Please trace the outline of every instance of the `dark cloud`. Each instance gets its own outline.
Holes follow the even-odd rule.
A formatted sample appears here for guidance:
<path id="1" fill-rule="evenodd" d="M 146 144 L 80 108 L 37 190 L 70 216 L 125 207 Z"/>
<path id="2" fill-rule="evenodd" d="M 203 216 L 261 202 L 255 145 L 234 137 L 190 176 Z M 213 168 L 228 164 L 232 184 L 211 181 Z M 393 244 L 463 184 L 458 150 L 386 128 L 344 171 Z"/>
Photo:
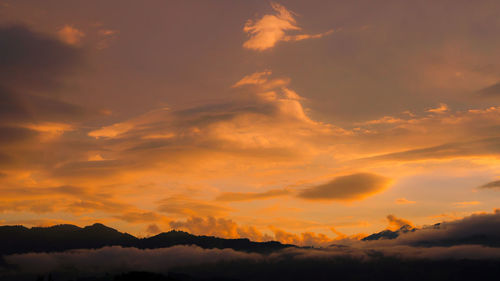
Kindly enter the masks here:
<path id="1" fill-rule="evenodd" d="M 478 91 L 479 94 L 487 97 L 498 96 L 500 96 L 500 82 L 485 88 Z"/>
<path id="2" fill-rule="evenodd" d="M 52 136 L 59 135 L 70 126 L 56 128 L 54 124 L 59 123 L 71 124 L 79 120 L 85 114 L 86 110 L 79 106 L 67 102 L 62 95 L 65 77 L 77 70 L 83 61 L 83 54 L 82 50 L 75 48 L 47 35 L 35 32 L 25 26 L 19 25 L 0 25 L 0 145 L 0 165 L 8 165 L 12 169 L 17 167 L 25 169 L 55 160 L 57 153 L 53 153 L 50 158 L 44 155 L 48 149 L 42 141 L 44 136 Z M 47 123 L 54 123 L 52 129 L 47 127 Z"/>
<path id="3" fill-rule="evenodd" d="M 155 235 L 161 232 L 161 230 L 158 226 L 158 225 L 155 224 L 151 224 L 147 226 L 146 231 L 149 234 Z"/>
<path id="4" fill-rule="evenodd" d="M 84 196 L 89 196 L 85 188 L 77 186 L 65 185 L 61 186 L 49 187 L 42 187 L 32 188 L 20 186 L 9 186 L 5 185 L 0 188 L 0 192 L 5 196 L 25 196 L 29 195 L 33 196 L 46 195 L 51 195 L 60 194 L 71 195 L 81 199 Z"/>
<path id="5" fill-rule="evenodd" d="M 0 29 L 0 123 L 31 122 L 53 121 L 63 117 L 74 117 L 82 114 L 84 110 L 77 106 L 66 102 L 59 97 L 59 93 L 64 77 L 76 70 L 83 60 L 82 50 L 65 44 L 58 40 L 49 36 L 35 32 L 22 25 L 2 25 Z"/>
<path id="6" fill-rule="evenodd" d="M 480 188 L 487 189 L 500 189 L 500 180 L 496 181 L 493 181 L 485 184 L 481 186 L 480 187 Z"/>
<path id="7" fill-rule="evenodd" d="M 94 175 L 106 176 L 115 174 L 120 173 L 120 169 L 124 167 L 125 165 L 124 161 L 118 160 L 102 160 L 98 161 L 70 161 L 67 163 L 58 167 L 52 171 L 53 175 L 62 178 L 76 176 L 96 176 Z"/>
<path id="8" fill-rule="evenodd" d="M 211 264 L 222 261 L 233 261 L 243 259 L 256 259 L 261 255 L 238 252 L 231 249 L 204 249 L 193 246 L 176 246 L 167 248 L 143 250 L 135 248 L 123 248 L 119 246 L 113 247 L 106 247 L 95 250 L 76 250 L 68 252 L 50 253 L 40 253 L 13 255 L 5 257 L 8 263 L 18 265 L 21 271 L 28 273 L 44 273 L 53 272 L 65 268 L 74 268 L 83 273 L 124 272 L 134 270 L 158 272 L 166 272 L 174 266 L 179 266 L 194 265 L 206 263 Z"/>
<path id="9" fill-rule="evenodd" d="M 14 143 L 18 143 L 27 140 L 32 139 L 38 135 L 38 132 L 35 131 L 30 129 L 19 127 L 0 127 L 0 144 L 4 145 L 7 144 Z"/>
<path id="10" fill-rule="evenodd" d="M 51 89 L 58 84 L 60 76 L 64 75 L 69 71 L 73 70 L 74 66 L 79 63 L 82 58 L 82 53 L 77 49 L 51 37 L 33 31 L 22 25 L 8 25 L 4 26 L 0 26 L 0 82 L 5 85 L 33 89 L 47 88 Z"/>
<path id="11" fill-rule="evenodd" d="M 314 200 L 338 200 L 343 201 L 360 200 L 370 195 L 381 191 L 387 187 L 390 180 L 387 178 L 375 174 L 365 173 L 358 173 L 339 177 L 338 177 L 324 184 L 308 188 L 301 191 L 298 195 L 299 198 Z"/>
<path id="12" fill-rule="evenodd" d="M 500 210 L 497 209 L 494 213 L 488 213 L 476 214 L 457 220 L 442 223 L 416 230 L 416 231 L 404 233 L 392 241 L 386 243 L 397 245 L 422 246 L 426 246 L 430 247 L 441 246 L 476 245 L 500 247 Z"/>
<path id="13" fill-rule="evenodd" d="M 236 251 L 229 249 L 204 249 L 194 246 L 178 246 L 156 249 L 140 249 L 129 247 L 125 248 L 117 246 L 86 250 L 76 250 L 64 252 L 18 254 L 4 256 L 5 263 L 11 266 L 11 270 L 4 270 L 1 274 L 9 280 L 18 280 L 24 275 L 34 280 L 33 275 L 52 273 L 66 278 L 60 280 L 70 280 L 87 276 L 99 276 L 134 271 L 142 271 L 159 273 L 180 272 L 201 278 L 186 278 L 181 280 L 213 280 L 330 280 L 334 276 L 342 280 L 419 280 L 407 278 L 409 273 L 418 272 L 418 277 L 427 276 L 429 269 L 440 274 L 429 275 L 425 280 L 475 280 L 477 273 L 467 278 L 450 278 L 469 271 L 457 270 L 462 265 L 473 265 L 475 269 L 487 270 L 495 277 L 496 271 L 491 272 L 491 267 L 496 268 L 498 264 L 488 262 L 500 257 L 498 249 L 473 245 L 462 246 L 423 248 L 404 246 L 370 249 L 363 249 L 351 247 L 309 248 L 292 248 L 266 255 Z"/>

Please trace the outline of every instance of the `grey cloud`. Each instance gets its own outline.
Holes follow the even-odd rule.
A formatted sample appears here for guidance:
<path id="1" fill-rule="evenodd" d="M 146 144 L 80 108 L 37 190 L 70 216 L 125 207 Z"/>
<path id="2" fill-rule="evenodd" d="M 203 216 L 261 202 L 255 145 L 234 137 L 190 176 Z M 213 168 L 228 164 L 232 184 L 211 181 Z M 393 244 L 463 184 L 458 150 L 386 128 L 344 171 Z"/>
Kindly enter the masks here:
<path id="1" fill-rule="evenodd" d="M 479 94 L 486 97 L 500 96 L 500 82 L 485 88 L 478 91 Z"/>
<path id="2" fill-rule="evenodd" d="M 171 271 L 186 271 L 192 274 L 198 273 L 205 277 L 203 270 L 210 270 L 209 276 L 228 276 L 239 277 L 238 280 L 248 280 L 258 272 L 263 272 L 262 280 L 308 280 L 303 277 L 317 276 L 319 280 L 325 280 L 324 272 L 333 267 L 331 274 L 335 274 L 342 267 L 348 266 L 349 276 L 353 276 L 352 266 L 357 266 L 372 261 L 385 268 L 381 271 L 387 274 L 388 266 L 394 268 L 394 258 L 399 259 L 401 263 L 410 259 L 441 260 L 483 260 L 500 258 L 500 253 L 498 249 L 474 245 L 465 246 L 422 248 L 407 246 L 382 247 L 370 249 L 365 249 L 353 247 L 305 248 L 290 248 L 267 255 L 246 253 L 227 249 L 204 249 L 194 246 L 176 246 L 168 248 L 154 249 L 145 249 L 114 247 L 106 247 L 99 249 L 46 253 L 36 253 L 9 255 L 4 257 L 5 262 L 11 266 L 11 270 L 3 270 L 2 275 L 17 280 L 16 273 L 37 275 L 51 273 L 71 279 L 76 277 L 101 275 L 107 273 L 113 274 L 132 271 L 146 271 L 166 274 Z M 311 269 L 321 270 L 324 276 L 316 275 Z M 274 278 L 265 274 L 279 274 L 280 278 Z M 390 262 L 384 262 L 383 257 L 393 258 Z M 294 270 L 290 272 L 284 268 Z"/>
<path id="3" fill-rule="evenodd" d="M 444 247 L 462 245 L 481 245 L 486 247 L 490 246 L 495 247 L 500 247 L 500 212 L 498 209 L 493 213 L 475 214 L 461 219 L 429 226 L 415 231 L 401 234 L 397 239 L 384 241 L 375 241 L 374 244 L 393 245 L 424 246 L 431 247 L 439 246 Z"/>
<path id="4" fill-rule="evenodd" d="M 75 48 L 47 35 L 35 32 L 23 25 L 2 25 L 0 29 L 0 97 L 2 101 L 0 105 L 0 123 L 20 121 L 26 122 L 49 121 L 62 117 L 68 117 L 83 114 L 83 109 L 78 106 L 63 101 L 59 96 L 59 91 L 61 87 L 63 78 L 75 70 L 83 61 L 83 54 L 82 50 Z"/>
<path id="5" fill-rule="evenodd" d="M 339 200 L 344 201 L 359 200 L 372 194 L 381 191 L 387 187 L 389 179 L 375 174 L 365 173 L 358 173 L 339 177 L 338 177 L 324 184 L 308 188 L 301 191 L 298 195 L 299 198 L 313 200 Z"/>
<path id="6" fill-rule="evenodd" d="M 176 246 L 168 248 L 156 249 L 147 249 L 143 250 L 135 248 L 124 248 L 117 246 L 112 247 L 106 247 L 95 250 L 78 250 L 55 253 L 36 253 L 5 256 L 5 260 L 10 264 L 17 265 L 22 272 L 27 273 L 44 274 L 57 271 L 74 270 L 89 274 L 95 273 L 114 272 L 125 272 L 134 270 L 166 273 L 171 267 L 204 264 L 211 264 L 223 261 L 245 260 L 254 260 L 260 257 L 258 254 L 252 254 L 235 251 L 231 249 L 204 249 L 193 246 Z"/>
<path id="7" fill-rule="evenodd" d="M 0 81 L 4 84 L 19 87 L 19 86 L 31 88 L 52 88 L 56 85 L 60 76 L 71 70 L 73 66 L 79 63 L 82 58 L 82 53 L 77 49 L 50 37 L 33 31 L 22 25 L 5 25 L 0 27 Z"/>
<path id="8" fill-rule="evenodd" d="M 102 160 L 100 161 L 77 161 L 69 162 L 56 168 L 51 171 L 53 175 L 61 178 L 77 176 L 93 176 L 98 175 L 105 176 L 114 175 L 120 172 L 120 168 L 125 167 L 127 161 L 119 160 Z"/>
<path id="9" fill-rule="evenodd" d="M 43 133 L 29 128 L 51 122 L 58 123 L 75 123 L 86 114 L 86 109 L 74 104 L 67 102 L 61 94 L 64 84 L 65 77 L 75 71 L 83 63 L 83 51 L 63 43 L 56 39 L 44 34 L 36 32 L 22 25 L 0 25 L 0 143 L 4 146 L 0 147 L 0 165 L 8 165 L 12 169 L 18 167 L 27 168 L 54 161 L 55 157 L 47 157 L 43 155 L 47 150 L 47 144 L 40 141 Z"/>
<path id="10" fill-rule="evenodd" d="M 23 141 L 32 139 L 38 135 L 38 132 L 35 131 L 30 129 L 19 127 L 0 127 L 0 144 L 4 145 L 6 144 L 23 142 Z"/>
<path id="11" fill-rule="evenodd" d="M 481 186 L 480 187 L 480 188 L 485 189 L 500 189 L 500 180 L 496 180 L 498 181 L 493 181 L 485 184 Z"/>

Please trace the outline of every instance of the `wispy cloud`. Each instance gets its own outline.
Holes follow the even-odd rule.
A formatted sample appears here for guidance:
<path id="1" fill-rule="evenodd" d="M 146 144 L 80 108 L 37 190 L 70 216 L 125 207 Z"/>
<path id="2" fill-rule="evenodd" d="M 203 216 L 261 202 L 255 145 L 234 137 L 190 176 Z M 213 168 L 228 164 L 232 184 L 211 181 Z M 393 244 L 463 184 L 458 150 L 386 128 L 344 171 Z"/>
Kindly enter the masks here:
<path id="1" fill-rule="evenodd" d="M 500 189 L 500 180 L 495 181 L 489 182 L 481 186 L 480 187 L 480 188 L 485 189 Z"/>
<path id="2" fill-rule="evenodd" d="M 395 200 L 395 203 L 401 205 L 409 204 L 413 204 L 417 202 L 413 201 L 412 201 L 405 198 L 399 198 Z"/>
<path id="3" fill-rule="evenodd" d="M 464 201 L 460 202 L 456 202 L 452 204 L 458 207 L 465 207 L 477 205 L 481 204 L 481 202 L 477 201 Z"/>
<path id="4" fill-rule="evenodd" d="M 274 189 L 269 191 L 261 192 L 227 192 L 220 194 L 222 195 L 217 196 L 216 200 L 221 201 L 248 201 L 262 199 L 267 199 L 284 196 L 289 194 L 292 192 L 287 189 Z"/>
<path id="5" fill-rule="evenodd" d="M 279 41 L 299 41 L 309 39 L 320 38 L 333 33 L 333 29 L 323 33 L 313 34 L 305 34 L 291 35 L 285 34 L 289 31 L 297 31 L 302 29 L 297 24 L 293 12 L 287 10 L 284 6 L 277 3 L 271 2 L 271 6 L 275 13 L 276 14 L 267 14 L 257 20 L 248 20 L 245 25 L 244 30 L 250 37 L 243 45 L 244 48 L 261 51 L 274 47 Z"/>

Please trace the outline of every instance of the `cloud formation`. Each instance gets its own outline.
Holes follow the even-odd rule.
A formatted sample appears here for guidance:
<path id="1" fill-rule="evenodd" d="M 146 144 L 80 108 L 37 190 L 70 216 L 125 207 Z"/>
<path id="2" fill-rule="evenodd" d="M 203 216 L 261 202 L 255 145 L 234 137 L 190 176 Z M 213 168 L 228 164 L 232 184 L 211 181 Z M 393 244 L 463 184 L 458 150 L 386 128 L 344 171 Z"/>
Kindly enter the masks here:
<path id="1" fill-rule="evenodd" d="M 331 5 L 329 10 L 312 5 L 296 5 L 305 16 L 301 18 L 282 5 L 272 3 L 272 10 L 249 21 L 245 27 L 248 38 L 246 49 L 269 50 L 285 42 L 316 38 L 329 34 L 302 34 L 312 26 L 324 27 L 340 22 L 353 32 L 340 33 L 323 48 L 310 44 L 296 44 L 293 52 L 245 53 L 245 63 L 236 63 L 242 49 L 227 50 L 215 44 L 242 43 L 239 24 L 249 17 L 247 7 L 230 14 L 235 24 L 217 30 L 217 40 L 195 41 L 212 30 L 212 18 L 195 17 L 203 26 L 187 20 L 186 27 L 192 25 L 194 33 L 179 33 L 194 40 L 186 40 L 173 32 L 165 38 L 164 30 L 153 24 L 154 17 L 131 28 L 126 21 L 107 20 L 105 25 L 87 22 L 89 9 L 71 21 L 79 24 L 65 29 L 66 41 L 22 26 L 3 26 L 1 30 L 0 123 L 0 210 L 13 219 L 60 217 L 61 213 L 76 220 L 105 218 L 136 232 L 155 222 L 162 230 L 170 220 L 183 220 L 190 216 L 210 215 L 247 223 L 258 213 L 259 226 L 293 209 L 308 211 L 289 216 L 300 226 L 305 219 L 305 213 L 315 213 L 314 223 L 326 229 L 332 212 L 349 213 L 343 204 L 319 204 L 314 200 L 295 200 L 295 189 L 328 179 L 327 175 L 347 173 L 354 171 L 372 171 L 404 183 L 407 174 L 432 173 L 435 167 L 449 165 L 455 168 L 474 166 L 490 179 L 498 169 L 500 109 L 476 97 L 466 104 L 450 91 L 433 95 L 444 88 L 469 94 L 485 86 L 493 96 L 498 80 L 497 51 L 488 34 L 497 34 L 490 18 L 482 5 L 465 6 L 450 12 L 449 25 L 443 26 L 442 17 L 429 8 L 427 25 L 404 16 L 416 6 L 399 5 L 389 15 L 385 5 L 373 6 L 384 13 L 361 16 L 363 21 L 373 21 L 373 25 L 360 27 L 360 18 L 348 16 L 351 4 Z M 63 25 L 67 20 L 56 16 L 60 9 L 48 9 L 38 22 L 32 21 L 37 30 L 54 30 L 53 24 Z M 85 115 L 87 110 L 68 101 L 113 105 L 113 113 Z M 81 45 L 105 48 L 111 40 L 118 39 L 119 30 L 127 30 L 112 50 L 80 49 Z M 228 53 L 196 52 L 189 46 L 204 46 L 202 42 Z M 362 203 L 375 204 L 381 198 L 391 201 L 403 195 L 387 193 Z M 440 213 L 454 207 L 453 202 L 471 200 L 467 198 L 451 198 L 440 206 Z M 84 54 L 95 73 L 78 72 Z M 470 211 L 491 207 L 492 202 L 478 198 L 482 205 L 467 205 Z M 426 200 L 417 199 L 423 213 L 429 210 Z M 352 221 L 371 220 L 358 213 L 353 215 Z M 471 29 L 486 30 L 471 36 L 462 32 Z M 377 216 L 385 215 L 384 206 L 376 206 Z M 429 26 L 439 26 L 440 33 L 427 32 Z M 186 106 L 187 95 L 197 101 Z M 391 206 L 410 210 L 417 206 Z M 450 179 L 460 173 L 455 171 L 446 175 Z M 152 206 L 150 211 L 135 206 Z M 344 111 L 357 119 L 345 118 Z M 206 65 L 213 66 L 214 71 L 206 71 Z M 137 48 L 145 48 L 149 52 L 137 52 Z M 234 34 L 225 34 L 232 26 Z M 380 72 L 381 60 L 386 67 Z M 167 75 L 169 66 L 176 68 Z M 465 14 L 471 8 L 478 12 Z M 136 30 L 150 30 L 147 34 Z"/>
<path id="2" fill-rule="evenodd" d="M 448 246 L 468 244 L 474 244 L 486 246 L 492 246 L 496 247 L 500 246 L 499 242 L 500 234 L 500 212 L 497 208 L 493 213 L 483 213 L 475 214 L 456 220 L 440 223 L 432 226 L 424 227 L 416 231 L 404 233 L 392 242 L 388 242 L 389 244 L 418 246 Z"/>
<path id="3" fill-rule="evenodd" d="M 226 192 L 221 194 L 217 196 L 216 200 L 221 201 L 246 201 L 273 198 L 288 195 L 292 192 L 287 189 L 274 189 L 264 192 Z"/>
<path id="4" fill-rule="evenodd" d="M 2 102 L 0 106 L 0 129 L 2 133 L 0 140 L 3 146 L 0 150 L 0 165 L 7 164 L 10 169 L 24 165 L 28 167 L 33 166 L 37 160 L 32 158 L 36 151 L 44 151 L 39 148 L 46 142 L 57 138 L 65 132 L 74 130 L 72 124 L 84 116 L 85 110 L 79 106 L 66 102 L 57 94 L 63 79 L 81 63 L 81 51 L 47 35 L 36 33 L 22 25 L 1 25 L 0 30 L 0 98 Z"/>
<path id="5" fill-rule="evenodd" d="M 374 268 L 382 267 L 381 272 L 386 276 L 395 263 L 401 266 L 435 266 L 441 279 L 446 266 L 456 268 L 455 260 L 461 265 L 476 260 L 469 265 L 483 264 L 500 258 L 500 222 L 500 213 L 497 209 L 494 213 L 485 213 L 473 215 L 457 220 L 429 226 L 411 232 L 402 232 L 394 239 L 363 241 L 348 238 L 332 241 L 323 236 L 311 234 L 293 235 L 276 231 L 276 237 L 288 242 L 313 240 L 318 241 L 325 240 L 321 248 L 298 248 L 292 247 L 266 254 L 249 253 L 226 249 L 204 249 L 194 246 L 175 246 L 167 248 L 151 249 L 124 248 L 117 246 L 94 249 L 85 249 L 62 252 L 17 254 L 3 256 L 4 262 L 0 276 L 16 280 L 17 274 L 33 275 L 53 273 L 68 279 L 89 275 L 135 271 L 145 271 L 163 273 L 180 270 L 207 277 L 203 270 L 209 270 L 215 276 L 222 277 L 247 276 L 246 272 L 264 272 L 265 280 L 276 280 L 275 276 L 268 274 L 284 274 L 282 268 L 294 268 L 293 275 L 285 280 L 296 278 L 302 281 L 305 276 L 316 276 L 312 273 L 320 270 L 322 275 L 314 279 L 323 280 L 325 270 L 331 269 L 338 274 L 342 268 L 351 265 L 358 270 L 363 265 L 375 263 Z M 393 216 L 388 216 L 388 220 L 400 224 L 406 222 Z M 210 221 L 209 224 L 225 224 L 229 222 L 222 219 L 218 221 Z M 352 277 L 355 272 L 347 270 L 346 274 Z M 151 231 L 158 231 L 157 227 L 151 226 Z M 311 264 L 316 269 L 311 271 Z M 487 263 L 486 268 L 493 265 Z"/>
<path id="6" fill-rule="evenodd" d="M 273 15 L 265 15 L 261 18 L 257 20 L 248 20 L 245 25 L 243 30 L 251 37 L 243 44 L 243 47 L 248 49 L 260 51 L 272 48 L 280 41 L 299 41 L 307 39 L 319 38 L 333 33 L 333 29 L 325 33 L 313 34 L 287 35 L 286 31 L 297 31 L 302 29 L 297 26 L 293 13 L 285 8 L 284 6 L 274 2 L 271 2 L 271 7 L 276 13 Z"/>
<path id="7" fill-rule="evenodd" d="M 497 83 L 485 88 L 478 91 L 479 94 L 485 97 L 493 97 L 500 96 L 500 82 L 498 83 Z"/>
<path id="8" fill-rule="evenodd" d="M 273 238 L 262 233 L 254 227 L 250 226 L 241 226 L 229 219 L 209 217 L 205 218 L 199 217 L 192 217 L 184 221 L 174 221 L 170 222 L 170 226 L 174 229 L 178 229 L 185 230 L 193 234 L 214 236 L 226 238 L 248 238 L 253 241 L 269 241 Z"/>
<path id="9" fill-rule="evenodd" d="M 400 205 L 409 204 L 413 204 L 417 202 L 413 201 L 412 201 L 405 198 L 399 198 L 395 200 L 395 203 Z"/>
<path id="10" fill-rule="evenodd" d="M 500 180 L 496 181 L 489 182 L 481 186 L 480 187 L 480 188 L 485 189 L 500 189 Z"/>
<path id="11" fill-rule="evenodd" d="M 82 31 L 70 25 L 66 25 L 58 31 L 58 35 L 61 40 L 67 44 L 72 45 L 76 45 L 76 46 L 80 45 L 81 41 L 81 40 L 85 35 Z"/>
<path id="12" fill-rule="evenodd" d="M 298 195 L 299 198 L 311 200 L 328 200 L 349 201 L 360 200 L 368 196 L 382 191 L 387 188 L 390 182 L 388 178 L 374 174 L 366 173 L 357 173 L 349 175 L 337 177 L 327 183 L 302 190 Z"/>
<path id="13" fill-rule="evenodd" d="M 409 225 L 407 226 L 413 227 L 413 224 L 409 221 L 402 218 L 395 217 L 395 216 L 391 214 L 386 217 L 388 221 L 389 225 L 388 229 L 393 230 L 397 230 L 404 226 Z"/>
<path id="14" fill-rule="evenodd" d="M 160 249 L 147 249 L 143 250 L 135 248 L 123 248 L 119 246 L 115 246 L 92 250 L 75 250 L 66 252 L 50 253 L 35 253 L 29 254 L 11 255 L 6 258 L 8 263 L 20 266 L 21 272 L 27 273 L 44 274 L 57 271 L 66 268 L 78 268 L 78 272 L 90 274 L 109 272 L 145 271 L 156 272 L 166 272 L 173 267 L 180 266 L 203 264 L 212 264 L 223 261 L 233 261 L 243 259 L 254 260 L 261 257 L 259 255 L 234 251 L 230 249 L 204 249 L 193 246 L 177 246 Z"/>

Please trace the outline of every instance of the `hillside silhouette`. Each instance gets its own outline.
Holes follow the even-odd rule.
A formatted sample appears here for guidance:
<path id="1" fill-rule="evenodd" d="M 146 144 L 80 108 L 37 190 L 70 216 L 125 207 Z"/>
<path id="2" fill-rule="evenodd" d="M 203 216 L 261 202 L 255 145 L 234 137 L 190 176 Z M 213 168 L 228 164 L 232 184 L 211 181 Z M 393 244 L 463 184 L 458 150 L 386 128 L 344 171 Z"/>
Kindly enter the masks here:
<path id="1" fill-rule="evenodd" d="M 253 242 L 246 238 L 234 239 L 227 239 L 209 236 L 201 236 L 193 235 L 183 231 L 174 230 L 146 238 L 138 238 L 127 233 L 123 233 L 102 224 L 97 223 L 83 228 L 73 225 L 66 224 L 47 227 L 37 227 L 29 228 L 22 226 L 0 226 L 0 255 L 25 253 L 32 252 L 56 252 L 74 249 L 96 249 L 108 246 L 114 246 L 133 247 L 141 249 L 148 249 L 163 248 L 178 245 L 195 245 L 207 249 L 215 248 L 222 249 L 228 248 L 239 251 L 262 253 L 267 253 L 286 248 L 295 246 L 274 241 L 264 242 Z"/>

